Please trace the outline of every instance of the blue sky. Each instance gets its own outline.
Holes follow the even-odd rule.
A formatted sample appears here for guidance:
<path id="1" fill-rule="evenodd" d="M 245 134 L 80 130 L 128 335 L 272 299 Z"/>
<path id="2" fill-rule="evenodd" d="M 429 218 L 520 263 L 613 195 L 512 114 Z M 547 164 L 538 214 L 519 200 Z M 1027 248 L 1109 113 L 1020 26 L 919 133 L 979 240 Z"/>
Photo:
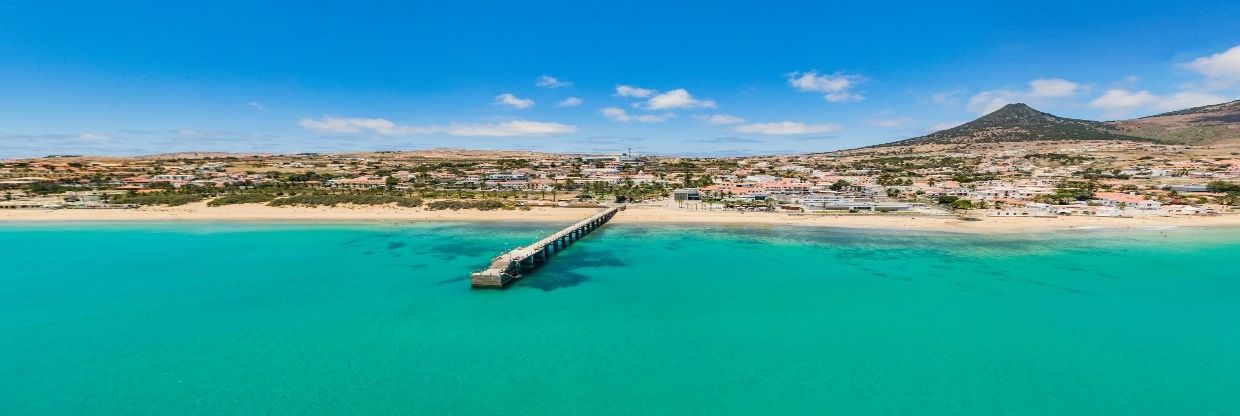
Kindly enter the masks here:
<path id="1" fill-rule="evenodd" d="M 572 151 L 719 155 L 833 150 L 910 137 L 971 119 L 1006 102 L 1024 102 L 1057 115 L 1091 119 L 1125 118 L 1240 98 L 1240 1 L 992 2 L 975 5 L 881 2 L 834 4 L 823 2 L 464 2 L 206 2 L 190 7 L 158 2 L 65 2 L 0 0 L 0 158 L 57 154 L 142 154 L 189 150 L 282 152 L 413 149 L 435 147 Z"/>

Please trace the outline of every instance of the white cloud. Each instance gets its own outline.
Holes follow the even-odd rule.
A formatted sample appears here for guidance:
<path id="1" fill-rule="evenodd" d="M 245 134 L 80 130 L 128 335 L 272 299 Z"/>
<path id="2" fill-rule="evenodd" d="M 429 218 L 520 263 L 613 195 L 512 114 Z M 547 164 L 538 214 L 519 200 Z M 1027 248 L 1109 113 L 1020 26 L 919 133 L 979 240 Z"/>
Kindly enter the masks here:
<path id="1" fill-rule="evenodd" d="M 691 94 L 685 89 L 676 89 L 653 96 L 646 103 L 645 108 L 649 110 L 661 110 L 685 108 L 714 108 L 716 105 L 713 100 L 701 100 L 693 98 Z"/>
<path id="2" fill-rule="evenodd" d="M 930 95 L 930 101 L 935 104 L 944 105 L 953 105 L 957 103 L 958 97 L 962 92 L 958 90 L 953 90 L 951 91 L 938 92 Z"/>
<path id="3" fill-rule="evenodd" d="M 1089 103 L 1089 107 L 1101 109 L 1110 116 L 1126 115 L 1137 110 L 1154 111 L 1170 111 L 1222 103 L 1234 98 L 1234 91 L 1229 89 L 1240 83 L 1240 44 L 1225 51 L 1198 58 L 1178 65 L 1200 75 L 1205 79 L 1183 84 L 1180 91 L 1164 95 L 1155 94 L 1145 90 L 1136 91 L 1125 88 L 1114 88 L 1107 91 Z M 1125 78 L 1121 85 L 1128 86 L 1135 84 L 1139 79 L 1131 76 Z"/>
<path id="4" fill-rule="evenodd" d="M 268 108 L 264 106 L 264 105 L 260 103 L 255 101 L 252 101 L 247 103 L 246 102 L 246 106 L 250 107 L 258 111 L 264 112 L 268 111 Z"/>
<path id="5" fill-rule="evenodd" d="M 656 90 L 636 87 L 627 85 L 617 85 L 615 94 L 620 97 L 631 98 L 648 98 L 644 103 L 630 103 L 633 108 L 649 110 L 666 110 L 688 108 L 715 108 L 716 104 L 713 100 L 694 98 L 686 89 L 680 88 L 660 93 Z"/>
<path id="6" fill-rule="evenodd" d="M 82 133 L 76 136 L 77 139 L 82 140 L 108 140 L 112 137 L 105 135 L 87 132 L 86 133 Z"/>
<path id="7" fill-rule="evenodd" d="M 992 112 L 1007 104 L 1023 101 L 1021 93 L 1016 91 L 1003 89 L 999 90 L 984 91 L 976 94 L 970 98 L 966 106 L 970 110 L 982 114 Z"/>
<path id="8" fill-rule="evenodd" d="M 341 134 L 358 133 L 369 131 L 385 135 L 395 135 L 402 134 L 401 127 L 388 120 L 380 118 L 339 118 L 325 116 L 318 120 L 304 118 L 299 121 L 299 125 L 308 130 L 321 133 Z"/>
<path id="9" fill-rule="evenodd" d="M 618 85 L 616 88 L 616 95 L 623 97 L 630 97 L 643 98 L 648 97 L 655 93 L 654 90 L 635 87 L 627 85 Z"/>
<path id="10" fill-rule="evenodd" d="M 747 133 L 767 135 L 793 135 L 806 134 L 827 133 L 839 131 L 843 128 L 840 125 L 832 123 L 810 124 L 800 122 L 786 121 L 781 122 L 761 123 L 746 124 L 735 127 L 735 131 L 741 133 Z"/>
<path id="11" fill-rule="evenodd" d="M 609 119 L 619 122 L 629 122 L 633 121 L 647 123 L 653 123 L 666 121 L 674 117 L 673 113 L 653 114 L 647 114 L 633 115 L 628 113 L 623 109 L 616 107 L 607 107 L 600 110 L 600 113 Z"/>
<path id="12" fill-rule="evenodd" d="M 1139 91 L 1135 92 L 1124 89 L 1111 89 L 1089 103 L 1089 107 L 1098 108 L 1112 112 L 1142 107 L 1150 105 L 1158 101 L 1159 98 L 1147 91 Z"/>
<path id="13" fill-rule="evenodd" d="M 571 133 L 578 131 L 575 126 L 558 123 L 521 120 L 513 120 L 494 124 L 469 124 L 451 125 L 444 127 L 444 133 L 455 136 L 484 136 L 495 137 L 518 136 L 541 136 Z"/>
<path id="14" fill-rule="evenodd" d="M 850 91 L 866 79 L 859 75 L 846 74 L 839 72 L 829 75 L 821 75 L 814 71 L 806 72 L 794 72 L 786 75 L 790 86 L 800 91 L 825 93 L 824 98 L 831 102 L 843 102 L 864 100 L 864 96 Z"/>
<path id="15" fill-rule="evenodd" d="M 543 75 L 538 77 L 535 84 L 536 86 L 546 88 L 559 88 L 572 86 L 574 84 L 572 82 L 560 80 L 552 76 L 547 75 Z"/>
<path id="16" fill-rule="evenodd" d="M 961 125 L 967 122 L 965 121 L 961 121 L 952 121 L 936 123 L 931 125 L 928 130 L 929 132 L 933 132 L 947 129 Z"/>
<path id="17" fill-rule="evenodd" d="M 495 97 L 492 103 L 494 105 L 504 106 L 515 109 L 523 109 L 531 107 L 535 105 L 535 102 L 531 99 L 525 99 L 519 98 L 510 93 L 504 93 Z"/>
<path id="18" fill-rule="evenodd" d="M 582 99 L 575 97 L 570 97 L 556 103 L 555 106 L 558 107 L 575 107 L 579 106 L 583 103 Z"/>
<path id="19" fill-rule="evenodd" d="M 204 134 L 195 130 L 182 128 L 172 131 L 177 138 L 187 138 L 200 137 Z"/>
<path id="20" fill-rule="evenodd" d="M 740 117 L 728 114 L 713 114 L 709 115 L 698 115 L 694 116 L 694 119 L 709 124 L 736 124 L 745 122 L 746 120 Z"/>
<path id="21" fill-rule="evenodd" d="M 820 75 L 815 71 L 802 72 L 794 72 L 787 75 L 789 85 L 802 91 L 813 92 L 837 92 L 847 90 L 855 86 L 858 81 L 858 77 L 856 76 L 839 73 L 832 75 Z"/>
<path id="22" fill-rule="evenodd" d="M 332 134 L 346 134 L 369 133 L 390 136 L 405 136 L 431 134 L 442 134 L 454 136 L 484 136 L 495 137 L 518 136 L 542 136 L 577 132 L 576 126 L 558 123 L 521 120 L 514 120 L 489 124 L 458 124 L 421 126 L 399 125 L 383 118 L 344 118 L 325 116 L 319 119 L 302 118 L 298 124 L 304 129 L 319 133 Z"/>
<path id="23" fill-rule="evenodd" d="M 1110 115 L 1121 115 L 1131 110 L 1140 109 L 1149 109 L 1163 111 L 1177 110 L 1206 105 L 1216 104 L 1228 101 L 1225 97 L 1205 92 L 1191 91 L 1182 91 L 1166 96 L 1159 96 L 1144 90 L 1140 91 L 1132 91 L 1124 89 L 1112 89 L 1107 91 L 1101 96 L 1090 102 L 1089 107 L 1102 109 Z"/>
<path id="24" fill-rule="evenodd" d="M 1240 44 L 1225 51 L 1205 57 L 1200 57 L 1190 62 L 1180 65 L 1185 68 L 1196 72 L 1206 77 L 1210 83 L 1209 87 L 1220 88 L 1228 87 L 1240 82 Z"/>
<path id="25" fill-rule="evenodd" d="M 1209 93 L 1193 91 L 1181 91 L 1168 96 L 1164 96 L 1155 106 L 1156 109 L 1167 111 L 1177 110 L 1195 107 L 1222 103 L 1230 100 L 1225 97 Z"/>
<path id="26" fill-rule="evenodd" d="M 1031 102 L 1037 104 L 1044 104 L 1055 99 L 1072 97 L 1082 92 L 1085 88 L 1078 83 L 1056 78 L 1050 79 L 1036 79 L 1029 82 L 1029 88 L 1025 90 L 999 89 L 979 92 L 970 98 L 967 104 L 969 110 L 982 114 L 992 112 L 1007 104 L 1023 102 Z"/>
<path id="27" fill-rule="evenodd" d="M 907 126 L 915 122 L 914 118 L 908 117 L 894 117 L 892 118 L 872 119 L 866 120 L 866 123 L 873 126 L 885 128 L 899 128 Z"/>
<path id="28" fill-rule="evenodd" d="M 837 102 L 835 103 L 844 102 L 859 101 L 864 99 L 864 97 L 858 94 L 846 92 L 836 92 L 832 93 L 828 93 L 823 98 L 830 102 Z"/>
<path id="29" fill-rule="evenodd" d="M 1081 87 L 1079 84 L 1061 79 L 1036 79 L 1029 82 L 1030 89 L 1029 96 L 1036 98 L 1050 98 L 1069 97 L 1075 95 Z"/>

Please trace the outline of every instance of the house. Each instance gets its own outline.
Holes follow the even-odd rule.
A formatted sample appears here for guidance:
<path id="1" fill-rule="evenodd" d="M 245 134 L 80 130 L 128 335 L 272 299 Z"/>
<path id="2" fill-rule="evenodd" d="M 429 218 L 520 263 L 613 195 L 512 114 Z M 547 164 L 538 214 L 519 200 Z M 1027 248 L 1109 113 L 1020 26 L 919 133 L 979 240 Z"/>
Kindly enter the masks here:
<path id="1" fill-rule="evenodd" d="M 1052 210 L 1052 205 L 1044 203 L 1031 202 L 1026 204 L 1025 203 L 1025 208 L 1031 212 L 1042 213 L 1050 213 Z"/>
<path id="2" fill-rule="evenodd" d="M 526 173 L 516 172 L 511 173 L 499 173 L 487 175 L 487 180 L 494 181 L 523 181 L 529 178 Z"/>
<path id="3" fill-rule="evenodd" d="M 1207 186 L 1203 185 L 1172 185 L 1167 187 L 1169 190 L 1178 192 L 1183 193 L 1201 193 L 1208 192 Z"/>
<path id="4" fill-rule="evenodd" d="M 196 175 L 155 175 L 150 178 L 150 182 L 156 183 L 161 182 L 188 182 L 196 179 Z"/>
<path id="5" fill-rule="evenodd" d="M 327 181 L 328 186 L 335 188 L 356 189 L 369 189 L 386 187 L 386 177 L 373 176 L 363 176 L 355 178 L 339 179 L 334 179 Z"/>
<path id="6" fill-rule="evenodd" d="M 1110 192 L 1095 192 L 1093 203 L 1100 205 L 1112 207 L 1135 207 L 1140 203 L 1148 201 L 1142 196 L 1130 193 Z"/>

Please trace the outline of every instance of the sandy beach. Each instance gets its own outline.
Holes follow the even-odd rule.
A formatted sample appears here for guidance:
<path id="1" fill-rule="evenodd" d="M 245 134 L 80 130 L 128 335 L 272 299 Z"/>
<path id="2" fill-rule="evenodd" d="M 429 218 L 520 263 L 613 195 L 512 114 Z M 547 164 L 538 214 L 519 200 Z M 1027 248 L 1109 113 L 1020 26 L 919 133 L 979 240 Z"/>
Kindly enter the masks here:
<path id="1" fill-rule="evenodd" d="M 1101 228 L 1202 227 L 1240 226 L 1240 214 L 1198 217 L 1170 216 L 1127 218 L 1112 218 L 1077 216 L 1046 218 L 982 217 L 978 221 L 966 221 L 951 217 L 888 214 L 876 215 L 854 214 L 826 215 L 802 215 L 778 213 L 690 210 L 664 206 L 632 206 L 612 220 L 615 224 L 672 224 L 775 225 L 834 227 L 981 233 L 1031 232 L 1057 230 Z M 204 202 L 175 207 L 147 207 L 125 210 L 60 209 L 56 210 L 0 210 L 0 221 L 349 221 L 480 221 L 575 222 L 590 215 L 596 209 L 588 208 L 535 207 L 528 210 L 479 211 L 475 210 L 442 211 L 386 206 L 292 207 L 273 207 L 255 204 L 208 207 Z"/>

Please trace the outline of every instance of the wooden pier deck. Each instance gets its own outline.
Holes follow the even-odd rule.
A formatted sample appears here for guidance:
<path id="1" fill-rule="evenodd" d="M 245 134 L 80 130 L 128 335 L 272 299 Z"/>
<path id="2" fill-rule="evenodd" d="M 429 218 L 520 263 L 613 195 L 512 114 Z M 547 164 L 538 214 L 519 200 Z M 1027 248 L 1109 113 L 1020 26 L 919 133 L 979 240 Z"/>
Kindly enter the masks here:
<path id="1" fill-rule="evenodd" d="M 495 257 L 487 268 L 473 272 L 470 280 L 472 288 L 502 288 L 511 282 L 522 277 L 523 270 L 531 270 L 609 221 L 617 213 L 625 208 L 622 206 L 605 209 L 581 221 L 548 236 L 530 245 L 516 248 Z"/>

